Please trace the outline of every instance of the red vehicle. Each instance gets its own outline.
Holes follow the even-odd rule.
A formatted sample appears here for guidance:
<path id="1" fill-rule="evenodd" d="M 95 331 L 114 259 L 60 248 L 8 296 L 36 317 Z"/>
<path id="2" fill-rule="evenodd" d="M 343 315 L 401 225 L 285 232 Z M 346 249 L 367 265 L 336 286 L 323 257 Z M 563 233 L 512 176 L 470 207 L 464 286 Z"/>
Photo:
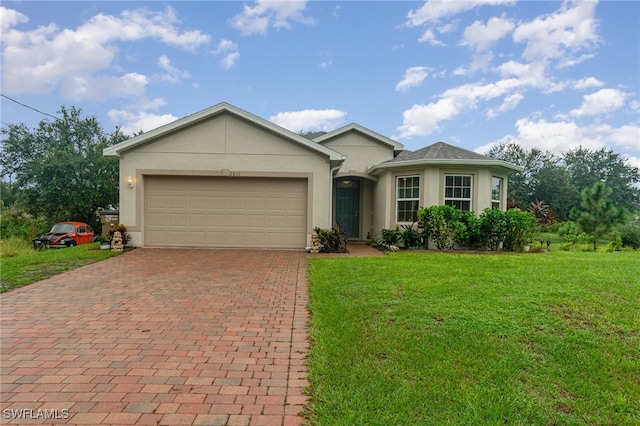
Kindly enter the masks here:
<path id="1" fill-rule="evenodd" d="M 70 247 L 82 244 L 87 244 L 93 242 L 94 238 L 94 231 L 88 224 L 81 222 L 70 222 L 60 222 L 53 226 L 50 232 L 41 235 L 33 239 L 33 243 L 34 249 L 49 248 L 55 248 Z"/>

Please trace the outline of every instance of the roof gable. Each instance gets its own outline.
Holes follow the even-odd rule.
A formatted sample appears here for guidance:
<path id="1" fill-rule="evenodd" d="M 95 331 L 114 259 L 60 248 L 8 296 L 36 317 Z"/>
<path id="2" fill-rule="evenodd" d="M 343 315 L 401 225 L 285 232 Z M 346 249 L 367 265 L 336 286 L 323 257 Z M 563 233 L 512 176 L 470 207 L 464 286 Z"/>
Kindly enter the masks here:
<path id="1" fill-rule="evenodd" d="M 223 102 L 211 107 L 162 126 L 107 148 L 103 149 L 103 155 L 107 156 L 118 157 L 123 153 L 144 144 L 151 143 L 155 140 L 181 130 L 205 120 L 209 119 L 220 114 L 229 113 L 248 121 L 262 129 L 278 135 L 294 143 L 298 144 L 318 153 L 327 156 L 332 161 L 343 161 L 345 157 L 341 154 L 324 146 L 318 144 L 302 136 L 288 130 L 227 103 Z"/>
<path id="2" fill-rule="evenodd" d="M 398 151 L 404 149 L 404 145 L 394 140 L 379 134 L 355 123 L 351 123 L 333 131 L 321 135 L 313 139 L 314 142 L 321 144 L 334 139 L 351 131 L 355 131 L 365 135 L 372 139 L 373 139 L 382 144 L 390 146 L 393 150 Z"/>

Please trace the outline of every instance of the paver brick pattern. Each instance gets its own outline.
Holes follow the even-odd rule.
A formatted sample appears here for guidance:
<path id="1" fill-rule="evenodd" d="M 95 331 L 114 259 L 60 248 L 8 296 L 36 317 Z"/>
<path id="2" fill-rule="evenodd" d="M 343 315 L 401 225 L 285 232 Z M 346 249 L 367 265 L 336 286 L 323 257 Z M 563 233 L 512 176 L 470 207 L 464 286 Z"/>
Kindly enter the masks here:
<path id="1" fill-rule="evenodd" d="M 143 248 L 3 294 L 0 299 L 1 335 L 1 424 L 93 424 L 212 425 L 298 425 L 305 421 L 300 415 L 306 403 L 305 389 L 307 385 L 305 358 L 308 351 L 307 320 L 306 254 L 302 251 L 280 250 L 151 249 Z"/>

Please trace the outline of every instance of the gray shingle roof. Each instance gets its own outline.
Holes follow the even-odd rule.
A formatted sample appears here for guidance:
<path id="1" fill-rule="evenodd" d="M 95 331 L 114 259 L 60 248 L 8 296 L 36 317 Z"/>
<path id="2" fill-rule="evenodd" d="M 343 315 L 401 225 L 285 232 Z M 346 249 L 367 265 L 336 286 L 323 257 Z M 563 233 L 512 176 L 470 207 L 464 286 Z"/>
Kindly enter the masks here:
<path id="1" fill-rule="evenodd" d="M 416 151 L 403 151 L 393 159 L 386 162 L 397 162 L 434 159 L 441 160 L 493 160 L 492 158 L 461 148 L 442 142 L 438 142 L 436 143 Z"/>

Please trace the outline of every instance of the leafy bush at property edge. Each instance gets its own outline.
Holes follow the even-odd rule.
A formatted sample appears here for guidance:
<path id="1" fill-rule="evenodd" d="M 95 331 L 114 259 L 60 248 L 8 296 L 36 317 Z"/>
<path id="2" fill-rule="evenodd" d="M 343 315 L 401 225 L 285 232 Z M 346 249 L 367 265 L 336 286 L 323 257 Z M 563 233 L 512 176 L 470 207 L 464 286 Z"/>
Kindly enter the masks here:
<path id="1" fill-rule="evenodd" d="M 46 220 L 41 217 L 34 217 L 25 210 L 15 206 L 10 206 L 6 207 L 0 203 L 0 239 L 17 238 L 27 240 L 32 239 L 48 230 Z"/>
<path id="2" fill-rule="evenodd" d="M 336 224 L 336 227 L 329 229 L 325 229 L 318 227 L 314 228 L 314 232 L 317 234 L 320 245 L 320 253 L 345 253 L 347 250 L 347 237 L 345 232 L 343 232 L 340 226 Z"/>
<path id="3" fill-rule="evenodd" d="M 634 249 L 640 249 L 640 212 L 635 214 L 632 219 L 619 226 L 616 230 L 620 237 L 621 241 L 623 247 L 630 247 Z"/>

